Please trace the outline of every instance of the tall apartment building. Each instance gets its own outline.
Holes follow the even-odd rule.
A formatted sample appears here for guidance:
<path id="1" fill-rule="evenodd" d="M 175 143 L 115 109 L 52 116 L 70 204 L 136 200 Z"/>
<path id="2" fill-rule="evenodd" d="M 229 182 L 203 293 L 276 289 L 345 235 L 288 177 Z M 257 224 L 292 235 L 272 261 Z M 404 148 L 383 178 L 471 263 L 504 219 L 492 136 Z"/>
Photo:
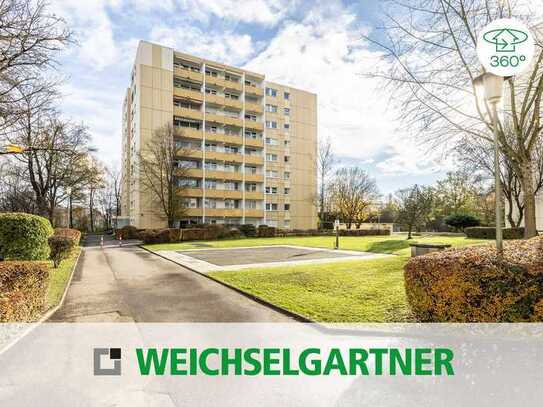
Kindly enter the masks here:
<path id="1" fill-rule="evenodd" d="M 122 216 L 128 218 L 131 224 L 141 228 L 162 228 L 168 223 L 149 193 L 139 182 L 138 154 L 148 143 L 156 129 L 170 122 L 181 130 L 182 137 L 176 140 L 184 154 L 178 158 L 179 166 L 189 167 L 184 178 L 178 180 L 187 208 L 181 223 L 265 224 L 282 228 L 307 229 L 316 227 L 317 218 L 314 200 L 317 190 L 316 158 L 317 154 L 317 106 L 315 94 L 266 81 L 263 75 L 182 53 L 167 47 L 141 41 L 138 48 L 129 86 L 123 103 Z"/>

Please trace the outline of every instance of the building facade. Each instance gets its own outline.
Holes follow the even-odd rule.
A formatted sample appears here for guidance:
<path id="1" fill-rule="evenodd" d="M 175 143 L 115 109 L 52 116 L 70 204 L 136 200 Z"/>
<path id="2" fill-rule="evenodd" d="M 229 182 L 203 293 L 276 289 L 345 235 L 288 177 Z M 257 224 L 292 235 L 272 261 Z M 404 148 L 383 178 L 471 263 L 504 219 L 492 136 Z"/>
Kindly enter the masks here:
<path id="1" fill-rule="evenodd" d="M 180 223 L 265 224 L 282 228 L 303 229 L 317 228 L 317 216 L 314 201 L 317 191 L 317 103 L 315 94 L 266 81 L 264 75 L 244 70 L 182 53 L 163 46 L 141 41 L 138 48 L 129 86 L 123 104 L 122 149 L 122 216 L 128 218 L 130 223 L 140 228 L 153 228 L 166 227 L 167 223 L 152 195 L 139 183 L 138 155 L 148 144 L 155 130 L 169 123 L 179 129 L 180 137 L 176 142 L 181 148 L 177 163 L 185 169 L 183 178 L 177 180 L 187 208 Z"/>

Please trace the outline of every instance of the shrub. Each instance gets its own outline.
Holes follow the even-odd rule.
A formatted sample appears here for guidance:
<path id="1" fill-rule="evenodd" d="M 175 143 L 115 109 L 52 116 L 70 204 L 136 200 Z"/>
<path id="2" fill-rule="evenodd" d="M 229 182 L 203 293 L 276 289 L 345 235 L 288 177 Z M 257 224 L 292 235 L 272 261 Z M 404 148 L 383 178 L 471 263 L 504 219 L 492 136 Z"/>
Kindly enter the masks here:
<path id="1" fill-rule="evenodd" d="M 510 322 L 543 321 L 543 237 L 537 237 L 529 240 L 518 240 L 505 243 L 503 259 L 499 260 L 493 245 L 477 246 L 443 251 L 412 258 L 406 264 L 404 273 L 407 298 L 413 313 L 421 322 Z"/>
<path id="2" fill-rule="evenodd" d="M 49 248 L 47 239 L 53 234 L 53 229 L 48 219 L 35 215 L 23 213 L 0 213 L 0 257 L 9 260 L 46 260 L 49 256 Z"/>
<path id="3" fill-rule="evenodd" d="M 390 230 L 388 229 L 366 229 L 368 230 L 362 229 L 340 229 L 339 231 L 339 235 L 342 236 L 386 236 L 390 235 Z"/>
<path id="4" fill-rule="evenodd" d="M 468 238 L 487 239 L 496 239 L 496 231 L 494 227 L 469 227 L 464 230 Z M 524 228 L 503 228 L 503 239 L 522 239 L 524 235 Z"/>
<path id="5" fill-rule="evenodd" d="M 78 246 L 80 243 L 81 236 L 81 232 L 80 231 L 76 229 L 64 228 L 55 228 L 54 231 L 54 235 L 57 236 L 62 236 L 67 237 L 73 240 L 74 242 L 74 246 Z"/>
<path id="6" fill-rule="evenodd" d="M 204 240 L 215 240 L 219 239 L 224 238 L 227 233 L 227 229 L 222 225 L 218 224 L 211 224 L 207 225 L 202 225 L 202 226 L 206 231 Z"/>
<path id="7" fill-rule="evenodd" d="M 140 234 L 141 232 L 136 227 L 131 225 L 127 225 L 116 231 L 116 237 L 117 239 L 122 238 L 123 240 L 132 239 L 138 239 L 140 238 Z"/>
<path id="8" fill-rule="evenodd" d="M 34 320 L 41 312 L 45 305 L 47 291 L 49 278 L 49 271 L 47 262 L 25 261 L 8 261 L 4 262 L 0 262 L 0 322 L 26 322 Z"/>
<path id="9" fill-rule="evenodd" d="M 475 227 L 480 225 L 480 220 L 472 215 L 466 214 L 453 214 L 448 216 L 444 219 L 444 223 L 449 226 L 457 230 L 463 230 L 468 227 Z"/>
<path id="10" fill-rule="evenodd" d="M 258 237 L 275 237 L 276 235 L 276 230 L 278 230 L 274 227 L 270 227 L 266 225 L 259 225 L 257 232 Z"/>
<path id="11" fill-rule="evenodd" d="M 242 234 L 247 237 L 256 237 L 257 235 L 257 231 L 255 225 L 251 224 L 244 224 L 239 226 L 239 229 Z"/>
<path id="12" fill-rule="evenodd" d="M 143 231 L 138 232 L 140 239 L 146 244 L 151 244 L 172 243 L 179 242 L 181 233 L 178 229 L 170 228 L 172 229 L 150 229 Z"/>
<path id="13" fill-rule="evenodd" d="M 182 232 L 182 241 L 204 240 L 206 239 L 207 234 L 207 230 L 204 228 L 191 228 L 189 229 L 183 229 Z"/>
<path id="14" fill-rule="evenodd" d="M 230 228 L 232 229 L 227 229 L 224 238 L 229 239 L 238 239 L 243 237 L 242 233 L 236 228 Z"/>
<path id="15" fill-rule="evenodd" d="M 69 237 L 63 236 L 54 236 L 49 237 L 48 242 L 50 249 L 50 258 L 53 262 L 55 268 L 58 268 L 62 260 L 68 258 L 71 252 L 75 245 L 75 240 Z"/>

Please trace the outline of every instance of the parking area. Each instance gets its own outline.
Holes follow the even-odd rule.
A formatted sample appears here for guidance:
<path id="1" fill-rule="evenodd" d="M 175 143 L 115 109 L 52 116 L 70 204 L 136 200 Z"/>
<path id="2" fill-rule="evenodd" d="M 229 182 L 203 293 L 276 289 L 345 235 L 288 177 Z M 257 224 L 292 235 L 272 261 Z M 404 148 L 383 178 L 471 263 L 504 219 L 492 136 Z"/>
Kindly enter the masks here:
<path id="1" fill-rule="evenodd" d="M 181 265 L 202 273 L 217 271 L 239 270 L 248 268 L 271 267 L 277 267 L 302 264 L 316 264 L 383 257 L 387 255 L 354 251 L 334 250 L 283 245 L 279 246 L 268 246 L 237 248 L 205 249 L 169 251 L 159 251 L 160 255 Z"/>

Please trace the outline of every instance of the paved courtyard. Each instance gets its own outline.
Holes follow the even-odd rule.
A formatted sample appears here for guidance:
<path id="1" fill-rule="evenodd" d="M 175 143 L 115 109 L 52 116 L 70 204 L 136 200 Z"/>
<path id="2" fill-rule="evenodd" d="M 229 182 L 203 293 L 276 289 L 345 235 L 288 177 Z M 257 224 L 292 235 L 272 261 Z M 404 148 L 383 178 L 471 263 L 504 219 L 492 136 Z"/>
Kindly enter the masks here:
<path id="1" fill-rule="evenodd" d="M 186 267 L 202 273 L 217 271 L 239 270 L 247 268 L 270 267 L 277 267 L 289 265 L 308 264 L 318 264 L 339 261 L 370 259 L 387 256 L 387 255 L 354 251 L 334 250 L 283 245 L 268 246 L 237 248 L 205 249 L 170 251 L 160 251 L 158 254 Z"/>

